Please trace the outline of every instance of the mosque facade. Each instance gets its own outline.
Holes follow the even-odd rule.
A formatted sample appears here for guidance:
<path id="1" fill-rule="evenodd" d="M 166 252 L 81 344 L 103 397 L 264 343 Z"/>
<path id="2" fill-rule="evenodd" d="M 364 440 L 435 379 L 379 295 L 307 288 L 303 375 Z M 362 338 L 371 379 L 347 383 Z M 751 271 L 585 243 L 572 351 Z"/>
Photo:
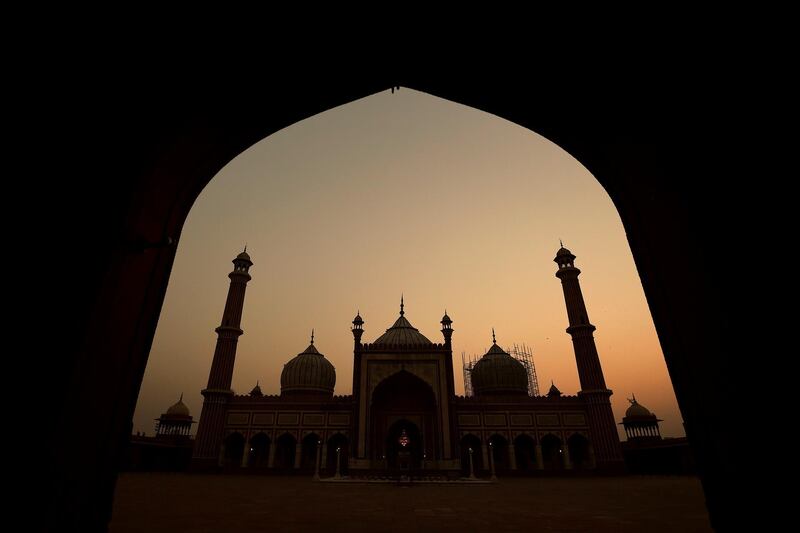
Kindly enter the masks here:
<path id="1" fill-rule="evenodd" d="M 364 342 L 365 322 L 359 314 L 352 320 L 353 348 L 353 395 L 335 396 L 336 371 L 312 339 L 307 348 L 286 363 L 281 375 L 281 394 L 263 395 L 258 384 L 249 394 L 239 395 L 230 390 L 246 289 L 253 263 L 245 250 L 234 259 L 230 286 L 207 385 L 193 450 L 192 465 L 195 470 L 246 469 L 292 472 L 297 471 L 350 474 L 403 470 L 469 475 L 486 473 L 582 469 L 618 471 L 623 468 L 622 452 L 610 404 L 611 391 L 606 386 L 578 278 L 581 271 L 574 266 L 575 256 L 562 246 L 555 258 L 565 297 L 570 334 L 573 341 L 581 389 L 575 396 L 564 395 L 553 385 L 545 396 L 529 396 L 527 369 L 493 340 L 492 346 L 470 370 L 474 395 L 465 397 L 455 395 L 452 346 L 453 322 L 446 313 L 440 321 L 442 339 L 434 343 L 413 326 L 406 316 L 402 299 L 398 319 L 372 342 Z"/>

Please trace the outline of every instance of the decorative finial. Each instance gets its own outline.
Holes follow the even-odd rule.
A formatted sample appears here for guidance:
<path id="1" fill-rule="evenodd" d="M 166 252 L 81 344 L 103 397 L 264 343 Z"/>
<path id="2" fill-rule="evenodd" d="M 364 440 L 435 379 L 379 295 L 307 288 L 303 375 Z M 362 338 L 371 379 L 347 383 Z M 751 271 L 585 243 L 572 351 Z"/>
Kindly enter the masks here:
<path id="1" fill-rule="evenodd" d="M 257 387 L 259 387 L 259 380 L 257 380 L 256 388 Z"/>
<path id="2" fill-rule="evenodd" d="M 179 402 L 182 402 L 183 394 L 182 392 L 179 399 Z"/>
<path id="3" fill-rule="evenodd" d="M 400 311 L 400 315 L 403 316 L 404 314 L 404 298 L 402 292 L 401 294 L 401 300 Z"/>
<path id="4" fill-rule="evenodd" d="M 312 327 L 311 340 L 311 345 L 315 344 L 314 343 L 314 330 Z"/>
<path id="5" fill-rule="evenodd" d="M 242 250 L 246 253 L 247 246 L 247 242 L 244 247 L 244 250 Z"/>
<path id="6" fill-rule="evenodd" d="M 559 240 L 561 248 L 563 248 L 563 242 L 560 238 Z"/>
<path id="7" fill-rule="evenodd" d="M 494 327 L 493 329 L 492 327 L 493 344 L 496 344 L 495 333 Z"/>
<path id="8" fill-rule="evenodd" d="M 637 404 L 638 403 L 635 398 L 635 394 L 632 393 L 632 398 L 629 398 L 627 399 L 631 405 Z"/>

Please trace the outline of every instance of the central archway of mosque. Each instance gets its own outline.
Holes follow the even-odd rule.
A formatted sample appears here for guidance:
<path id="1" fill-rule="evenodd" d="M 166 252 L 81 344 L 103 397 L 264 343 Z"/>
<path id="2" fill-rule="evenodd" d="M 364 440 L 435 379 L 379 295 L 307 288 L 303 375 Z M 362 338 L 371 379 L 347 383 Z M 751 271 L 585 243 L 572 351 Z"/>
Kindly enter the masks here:
<path id="1" fill-rule="evenodd" d="M 422 468 L 426 459 L 434 459 L 438 443 L 439 429 L 437 423 L 435 396 L 430 387 L 422 380 L 410 372 L 401 371 L 386 379 L 377 386 L 373 394 L 370 438 L 373 466 L 394 469 L 404 467 L 416 469 Z"/>
<path id="2" fill-rule="evenodd" d="M 423 441 L 419 427 L 411 421 L 404 419 L 400 419 L 393 423 L 388 431 L 385 445 L 387 466 L 391 469 L 407 470 L 414 469 L 422 468 L 425 454 L 423 450 Z"/>

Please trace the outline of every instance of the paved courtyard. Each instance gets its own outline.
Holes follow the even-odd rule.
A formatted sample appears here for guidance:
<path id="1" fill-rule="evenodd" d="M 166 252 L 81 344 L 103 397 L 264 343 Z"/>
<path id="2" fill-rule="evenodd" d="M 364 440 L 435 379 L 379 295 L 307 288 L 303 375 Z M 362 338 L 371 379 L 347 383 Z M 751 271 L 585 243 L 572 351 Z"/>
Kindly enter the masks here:
<path id="1" fill-rule="evenodd" d="M 310 478 L 257 476 L 222 476 L 169 473 L 123 473 L 118 482 L 110 531 L 114 533 L 141 532 L 190 532 L 323 531 L 328 532 L 349 531 L 411 532 L 428 531 L 560 531 L 679 532 L 711 531 L 699 479 L 684 477 L 659 477 L 503 479 L 497 484 L 472 486 L 356 484 L 314 483 Z"/>

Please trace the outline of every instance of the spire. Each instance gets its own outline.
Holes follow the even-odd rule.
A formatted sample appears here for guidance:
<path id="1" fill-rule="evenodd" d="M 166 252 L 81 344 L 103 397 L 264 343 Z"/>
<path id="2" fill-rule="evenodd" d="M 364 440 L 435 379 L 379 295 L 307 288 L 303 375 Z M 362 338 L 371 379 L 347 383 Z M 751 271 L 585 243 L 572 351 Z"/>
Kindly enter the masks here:
<path id="1" fill-rule="evenodd" d="M 450 329 L 452 323 L 452 319 L 448 316 L 446 309 L 445 308 L 445 312 L 441 320 L 441 323 L 445 328 Z"/>
<path id="2" fill-rule="evenodd" d="M 263 394 L 260 388 L 260 384 L 258 380 L 256 385 L 250 392 L 250 396 L 257 397 L 263 397 Z"/>
<path id="3" fill-rule="evenodd" d="M 555 386 L 553 380 L 551 380 L 551 386 L 548 392 L 547 396 L 552 398 L 553 397 L 560 397 L 562 394 L 560 390 Z"/>
<path id="4" fill-rule="evenodd" d="M 314 343 L 314 330 L 312 327 L 311 339 L 310 344 L 313 345 Z"/>
<path id="5" fill-rule="evenodd" d="M 400 316 L 403 316 L 404 314 L 404 301 L 403 294 L 401 294 L 400 314 Z"/>
<path id="6" fill-rule="evenodd" d="M 351 331 L 353 332 L 354 338 L 357 344 L 360 344 L 361 335 L 363 334 L 363 326 L 364 322 L 360 314 L 360 309 L 359 309 L 355 318 L 353 318 Z"/>
<path id="7" fill-rule="evenodd" d="M 563 249 L 563 242 L 560 238 L 559 240 L 561 249 L 562 247 Z"/>
<path id="8" fill-rule="evenodd" d="M 181 393 L 179 400 L 179 402 L 181 402 L 183 397 L 183 393 Z"/>
<path id="9" fill-rule="evenodd" d="M 447 314 L 446 308 L 445 313 L 441 320 L 442 330 L 445 340 L 445 345 L 450 346 L 453 331 L 452 326 L 452 322 L 451 318 Z"/>
<path id="10" fill-rule="evenodd" d="M 247 251 L 247 244 L 245 244 L 243 251 L 239 253 L 233 261 L 237 271 L 247 272 L 249 268 L 253 264 Z"/>
<path id="11" fill-rule="evenodd" d="M 492 330 L 492 334 L 493 340 L 493 344 L 496 344 L 495 331 L 493 327 Z"/>

